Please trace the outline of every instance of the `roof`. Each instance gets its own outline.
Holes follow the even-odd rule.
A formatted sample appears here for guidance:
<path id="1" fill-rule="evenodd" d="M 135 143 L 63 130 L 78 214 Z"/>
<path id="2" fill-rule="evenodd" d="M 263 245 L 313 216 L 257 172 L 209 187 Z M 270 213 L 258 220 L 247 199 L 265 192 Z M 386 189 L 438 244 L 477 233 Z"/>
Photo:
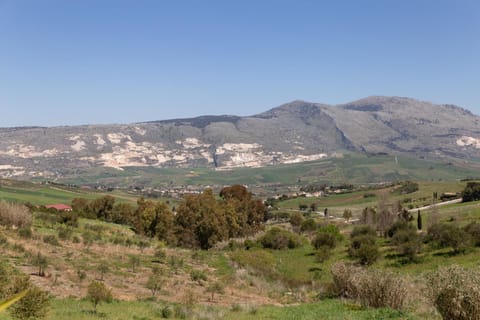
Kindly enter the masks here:
<path id="1" fill-rule="evenodd" d="M 44 206 L 49 209 L 52 208 L 53 208 L 60 211 L 72 210 L 71 206 L 63 204 L 53 204 L 49 205 Z"/>

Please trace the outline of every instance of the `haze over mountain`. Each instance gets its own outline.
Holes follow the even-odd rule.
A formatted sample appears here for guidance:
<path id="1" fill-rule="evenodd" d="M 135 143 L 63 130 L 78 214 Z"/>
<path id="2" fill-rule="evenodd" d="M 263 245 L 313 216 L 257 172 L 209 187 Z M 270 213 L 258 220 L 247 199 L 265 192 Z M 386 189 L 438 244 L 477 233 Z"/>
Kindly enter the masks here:
<path id="1" fill-rule="evenodd" d="M 253 116 L 241 117 L 232 115 L 216 116 L 203 116 L 187 119 L 178 119 L 121 125 L 96 125 L 53 127 L 21 127 L 0 129 L 0 176 L 25 178 L 32 177 L 54 178 L 63 176 L 68 172 L 98 167 L 112 167 L 118 169 L 135 166 L 172 167 L 210 167 L 224 170 L 239 167 L 255 167 L 315 160 L 340 154 L 345 151 L 375 153 L 399 154 L 417 157 L 469 159 L 474 161 L 480 157 L 480 118 L 469 111 L 453 105 L 437 105 L 408 98 L 373 96 L 349 103 L 335 106 L 303 101 L 294 101 Z"/>

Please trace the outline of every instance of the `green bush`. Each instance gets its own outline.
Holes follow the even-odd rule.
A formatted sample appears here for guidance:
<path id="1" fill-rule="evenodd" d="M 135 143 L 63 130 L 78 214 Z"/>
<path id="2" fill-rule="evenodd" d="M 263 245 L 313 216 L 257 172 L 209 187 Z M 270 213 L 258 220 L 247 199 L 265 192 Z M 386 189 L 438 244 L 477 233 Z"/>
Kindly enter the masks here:
<path id="1" fill-rule="evenodd" d="M 48 244 L 56 246 L 60 245 L 60 244 L 58 240 L 57 236 L 53 235 L 44 235 L 43 238 L 43 242 Z"/>
<path id="2" fill-rule="evenodd" d="M 422 244 L 420 237 L 414 228 L 410 228 L 408 229 L 400 230 L 395 233 L 392 238 L 392 244 L 397 245 L 397 250 L 399 254 L 405 256 L 409 261 L 413 261 L 416 259 L 417 255 L 421 250 Z"/>
<path id="3" fill-rule="evenodd" d="M 207 276 L 204 271 L 198 270 L 192 270 L 190 273 L 190 277 L 192 281 L 193 281 L 201 283 L 203 281 L 207 281 Z"/>
<path id="4" fill-rule="evenodd" d="M 161 313 L 162 317 L 165 318 L 172 318 L 174 315 L 174 313 L 171 307 L 169 306 L 164 306 L 166 307 L 162 308 Z"/>
<path id="5" fill-rule="evenodd" d="M 462 192 L 462 196 L 463 202 L 475 201 L 480 200 L 480 183 L 478 182 L 468 182 L 466 187 L 465 188 Z"/>
<path id="6" fill-rule="evenodd" d="M 418 183 L 410 181 L 406 181 L 401 184 L 401 186 L 396 190 L 401 194 L 407 194 L 415 192 L 419 190 L 419 186 Z"/>
<path id="7" fill-rule="evenodd" d="M 292 249 L 301 246 L 302 242 L 300 237 L 293 233 L 286 230 L 275 227 L 267 232 L 260 240 L 261 244 L 262 244 L 263 248 L 267 248 L 279 250 L 284 249 Z"/>
<path id="8" fill-rule="evenodd" d="M 351 244 L 349 250 L 348 249 L 349 256 L 358 260 L 360 264 L 367 265 L 373 264 L 378 258 L 380 254 L 378 246 L 376 242 L 376 237 L 369 235 L 358 235 L 351 240 Z"/>
<path id="9" fill-rule="evenodd" d="M 439 247 L 443 248 L 452 247 L 454 254 L 465 252 L 472 243 L 472 240 L 469 234 L 463 229 L 455 225 L 443 223 L 439 223 L 431 226 L 428 230 L 427 237 L 427 241 L 433 243 Z"/>
<path id="10" fill-rule="evenodd" d="M 480 246 L 480 223 L 476 222 L 471 222 L 471 223 L 464 227 L 464 229 L 471 237 L 475 245 L 476 246 Z"/>
<path id="11" fill-rule="evenodd" d="M 73 234 L 73 229 L 69 227 L 62 227 L 58 229 L 58 238 L 60 238 L 62 240 L 67 240 L 71 239 L 71 238 Z"/>
<path id="12" fill-rule="evenodd" d="M 337 239 L 333 233 L 326 232 L 322 231 L 319 231 L 316 235 L 314 239 L 312 241 L 312 245 L 316 248 L 314 249 L 318 249 L 322 247 L 327 247 L 331 249 L 335 248 L 337 243 Z"/>
<path id="13" fill-rule="evenodd" d="M 337 226 L 333 224 L 325 224 L 327 225 L 323 225 L 318 228 L 318 232 L 322 232 L 329 233 L 333 235 L 334 235 L 338 242 L 342 241 L 343 240 L 343 236 Z"/>
<path id="14" fill-rule="evenodd" d="M 310 218 L 303 221 L 300 227 L 300 230 L 303 232 L 311 232 L 315 231 L 318 227 L 318 226 L 314 219 Z"/>
<path id="15" fill-rule="evenodd" d="M 375 230 L 371 226 L 367 225 L 360 225 L 362 226 L 358 226 L 354 227 L 350 235 L 351 238 L 354 238 L 360 235 L 369 235 L 375 237 L 376 237 L 377 234 Z"/>
<path id="16" fill-rule="evenodd" d="M 31 228 L 21 228 L 17 230 L 19 237 L 26 239 L 31 239 L 33 234 Z"/>

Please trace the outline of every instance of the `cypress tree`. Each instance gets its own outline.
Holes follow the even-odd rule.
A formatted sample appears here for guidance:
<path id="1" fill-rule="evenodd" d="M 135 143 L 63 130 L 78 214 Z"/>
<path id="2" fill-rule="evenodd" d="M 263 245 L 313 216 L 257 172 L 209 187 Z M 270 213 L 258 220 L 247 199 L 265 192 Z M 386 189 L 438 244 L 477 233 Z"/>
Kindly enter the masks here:
<path id="1" fill-rule="evenodd" d="M 418 210 L 417 219 L 417 228 L 418 230 L 422 230 L 422 219 L 421 215 L 420 210 Z"/>

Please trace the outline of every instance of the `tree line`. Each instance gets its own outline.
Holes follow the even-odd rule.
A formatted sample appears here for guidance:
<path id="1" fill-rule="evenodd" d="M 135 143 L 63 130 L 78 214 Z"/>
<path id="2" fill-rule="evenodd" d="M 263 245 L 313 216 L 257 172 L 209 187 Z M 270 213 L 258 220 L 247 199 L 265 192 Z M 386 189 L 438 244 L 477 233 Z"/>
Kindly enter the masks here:
<path id="1" fill-rule="evenodd" d="M 108 195 L 92 200 L 81 198 L 74 198 L 71 203 L 74 213 L 86 217 L 131 226 L 136 233 L 150 237 L 155 237 L 171 245 L 176 245 L 189 248 L 209 249 L 218 242 L 232 238 L 252 235 L 261 229 L 266 217 L 266 208 L 262 201 L 253 197 L 252 193 L 248 191 L 246 187 L 239 185 L 222 188 L 217 198 L 210 188 L 197 195 L 188 195 L 182 199 L 175 212 L 164 202 L 148 200 L 142 198 L 138 199 L 136 207 L 128 203 L 117 202 L 113 196 Z"/>

